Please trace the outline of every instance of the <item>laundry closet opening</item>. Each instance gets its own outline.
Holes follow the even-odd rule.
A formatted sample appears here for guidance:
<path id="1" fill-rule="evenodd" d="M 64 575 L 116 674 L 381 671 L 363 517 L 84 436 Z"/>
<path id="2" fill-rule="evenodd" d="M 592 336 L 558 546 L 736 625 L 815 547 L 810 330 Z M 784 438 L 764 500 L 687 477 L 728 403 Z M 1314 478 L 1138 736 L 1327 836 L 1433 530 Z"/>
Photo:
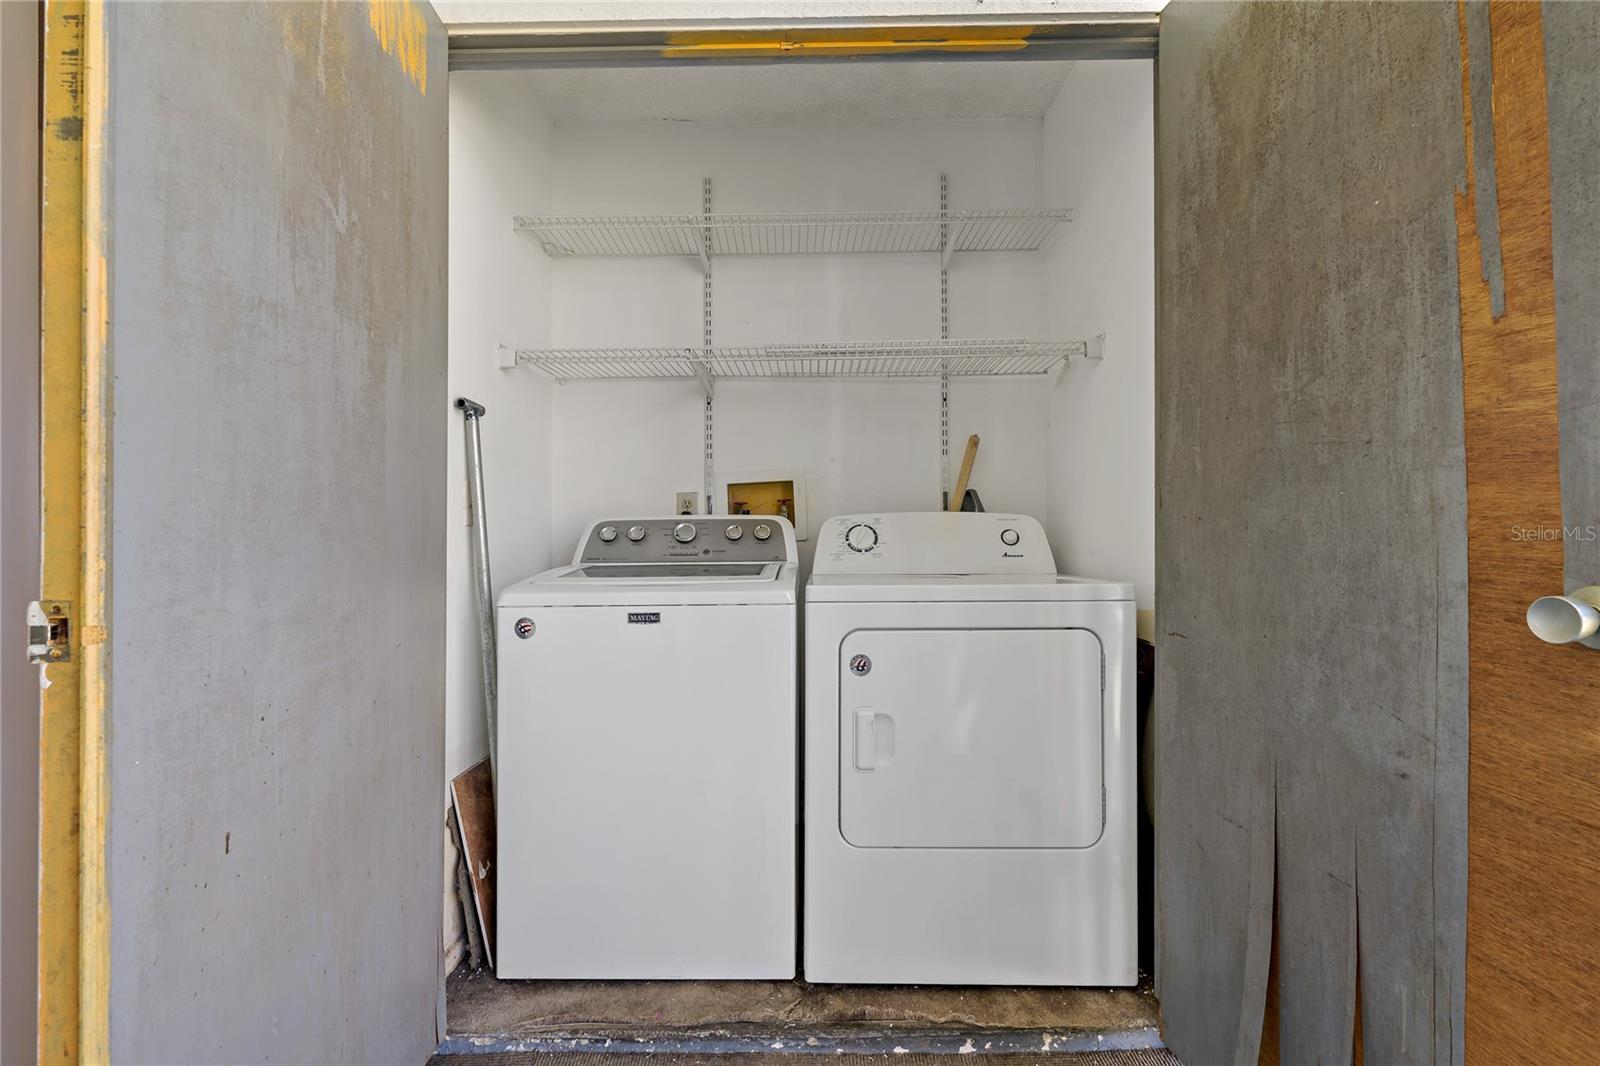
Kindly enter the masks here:
<path id="1" fill-rule="evenodd" d="M 494 594 L 598 547 L 602 524 L 664 520 L 680 514 L 768 516 L 792 524 L 800 599 L 835 516 L 939 511 L 960 502 L 968 439 L 980 439 L 964 488 L 981 511 L 1035 518 L 1059 572 L 1126 583 L 1146 639 L 1154 609 L 1154 166 L 1152 61 L 894 62 L 464 71 L 450 74 L 449 394 L 478 400 Z M 1126 987 L 1025 987 L 945 974 L 932 983 L 809 983 L 797 935 L 794 980 L 508 980 L 470 965 L 477 916 L 461 902 L 452 834 L 444 902 L 449 1048 L 537 1047 L 626 1036 L 670 1050 L 768 1050 L 776 1043 L 886 1050 L 1006 1049 L 1143 1047 L 1159 1041 L 1148 981 L 1149 847 L 1141 845 L 1139 888 L 1115 905 L 1139 916 L 1139 981 Z M 488 755 L 469 495 L 461 416 L 448 412 L 449 441 L 446 774 L 453 781 Z M 656 797 L 602 748 L 572 753 L 501 746 L 497 753 L 500 784 L 561 770 L 577 783 L 562 809 L 645 815 Z M 631 865 L 599 834 L 521 855 L 519 869 L 577 869 L 602 854 L 618 871 L 602 906 L 647 912 L 659 924 L 682 921 L 647 854 Z M 794 675 L 681 676 L 669 683 L 751 703 L 800 684 Z M 665 677 L 634 669 L 623 646 L 587 647 L 597 670 L 628 676 L 627 707 L 666 705 Z M 504 868 L 530 819 L 560 819 L 560 810 L 513 808 L 501 797 L 497 858 L 477 866 Z M 527 690 L 499 691 L 499 716 L 565 713 L 534 675 Z M 744 751 L 758 781 L 778 763 L 800 789 L 797 749 Z M 1101 903 L 1067 904 L 1061 926 L 1102 924 Z M 961 956 L 963 929 L 932 927 L 921 935 Z M 909 901 L 862 887 L 861 907 L 892 912 Z M 784 921 L 799 924 L 803 886 L 797 872 Z M 801 696 L 788 736 L 803 736 Z"/>

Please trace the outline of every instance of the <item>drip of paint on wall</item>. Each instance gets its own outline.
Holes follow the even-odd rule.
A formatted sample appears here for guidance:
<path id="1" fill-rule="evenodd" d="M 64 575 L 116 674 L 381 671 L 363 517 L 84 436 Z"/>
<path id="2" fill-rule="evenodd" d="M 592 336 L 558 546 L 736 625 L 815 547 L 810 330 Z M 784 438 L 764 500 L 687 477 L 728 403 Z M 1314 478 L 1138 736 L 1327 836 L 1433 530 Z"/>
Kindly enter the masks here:
<path id="1" fill-rule="evenodd" d="M 395 58 L 401 68 L 425 96 L 427 85 L 427 24 L 417 0 L 368 0 L 369 22 L 376 37 L 384 51 Z"/>

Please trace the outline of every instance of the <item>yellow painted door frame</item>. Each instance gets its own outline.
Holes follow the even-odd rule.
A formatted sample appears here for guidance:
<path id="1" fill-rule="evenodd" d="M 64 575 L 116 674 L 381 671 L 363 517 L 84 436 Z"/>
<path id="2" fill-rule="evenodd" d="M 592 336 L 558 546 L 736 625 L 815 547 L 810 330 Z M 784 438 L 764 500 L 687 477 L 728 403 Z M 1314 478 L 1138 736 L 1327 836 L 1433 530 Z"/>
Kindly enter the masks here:
<path id="1" fill-rule="evenodd" d="M 449 28 L 451 69 L 511 69 L 558 65 L 689 65 L 724 62 L 805 62 L 847 59 L 1035 59 L 1152 58 L 1155 54 L 1160 16 L 1154 12 L 1065 12 L 1024 15 L 973 15 L 954 22 L 935 17 L 810 17 L 788 22 L 769 19 L 650 20 L 455 24 Z"/>
<path id="2" fill-rule="evenodd" d="M 45 605 L 61 606 L 68 615 L 70 644 L 64 659 L 41 668 L 38 1060 L 42 1063 L 109 1062 L 109 923 L 106 876 L 107 501 L 109 481 L 109 413 L 105 252 L 106 12 L 102 4 L 75 0 L 46 0 L 42 63 L 41 348 L 41 590 Z"/>

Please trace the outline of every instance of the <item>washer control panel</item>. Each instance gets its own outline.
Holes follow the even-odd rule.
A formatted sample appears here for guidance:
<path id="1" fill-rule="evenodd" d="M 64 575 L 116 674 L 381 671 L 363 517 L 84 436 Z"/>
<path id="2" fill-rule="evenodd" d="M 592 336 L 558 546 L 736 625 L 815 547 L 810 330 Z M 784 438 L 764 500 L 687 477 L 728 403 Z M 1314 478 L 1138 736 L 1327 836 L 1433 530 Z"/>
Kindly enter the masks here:
<path id="1" fill-rule="evenodd" d="M 947 575 L 984 574 L 1055 575 L 1054 558 L 1039 521 L 1028 515 L 966 512 L 919 512 L 851 515 L 828 519 L 819 534 L 813 574 Z"/>
<path id="2" fill-rule="evenodd" d="M 674 516 L 666 518 L 634 518 L 604 519 L 593 524 L 578 549 L 573 564 L 675 562 L 691 559 L 708 563 L 783 563 L 795 559 L 794 533 L 787 519 L 769 516 Z"/>

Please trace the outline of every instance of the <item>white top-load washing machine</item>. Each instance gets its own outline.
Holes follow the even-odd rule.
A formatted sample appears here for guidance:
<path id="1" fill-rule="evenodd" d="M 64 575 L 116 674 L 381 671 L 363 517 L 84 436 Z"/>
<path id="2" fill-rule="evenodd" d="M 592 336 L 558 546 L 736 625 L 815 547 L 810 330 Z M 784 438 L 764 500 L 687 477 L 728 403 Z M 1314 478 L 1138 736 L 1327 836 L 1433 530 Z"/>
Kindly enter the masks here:
<path id="1" fill-rule="evenodd" d="M 1058 985 L 1136 984 L 1135 601 L 1131 584 L 1059 576 L 1043 530 L 1034 518 L 1016 514 L 935 512 L 846 516 L 830 519 L 820 531 L 806 602 L 804 975 L 815 982 Z"/>
<path id="2" fill-rule="evenodd" d="M 797 810 L 798 788 L 796 545 L 792 526 L 780 517 L 604 519 L 587 530 L 572 563 L 508 587 L 498 600 L 497 909 L 496 971 L 501 978 L 790 978 L 796 973 Z"/>

